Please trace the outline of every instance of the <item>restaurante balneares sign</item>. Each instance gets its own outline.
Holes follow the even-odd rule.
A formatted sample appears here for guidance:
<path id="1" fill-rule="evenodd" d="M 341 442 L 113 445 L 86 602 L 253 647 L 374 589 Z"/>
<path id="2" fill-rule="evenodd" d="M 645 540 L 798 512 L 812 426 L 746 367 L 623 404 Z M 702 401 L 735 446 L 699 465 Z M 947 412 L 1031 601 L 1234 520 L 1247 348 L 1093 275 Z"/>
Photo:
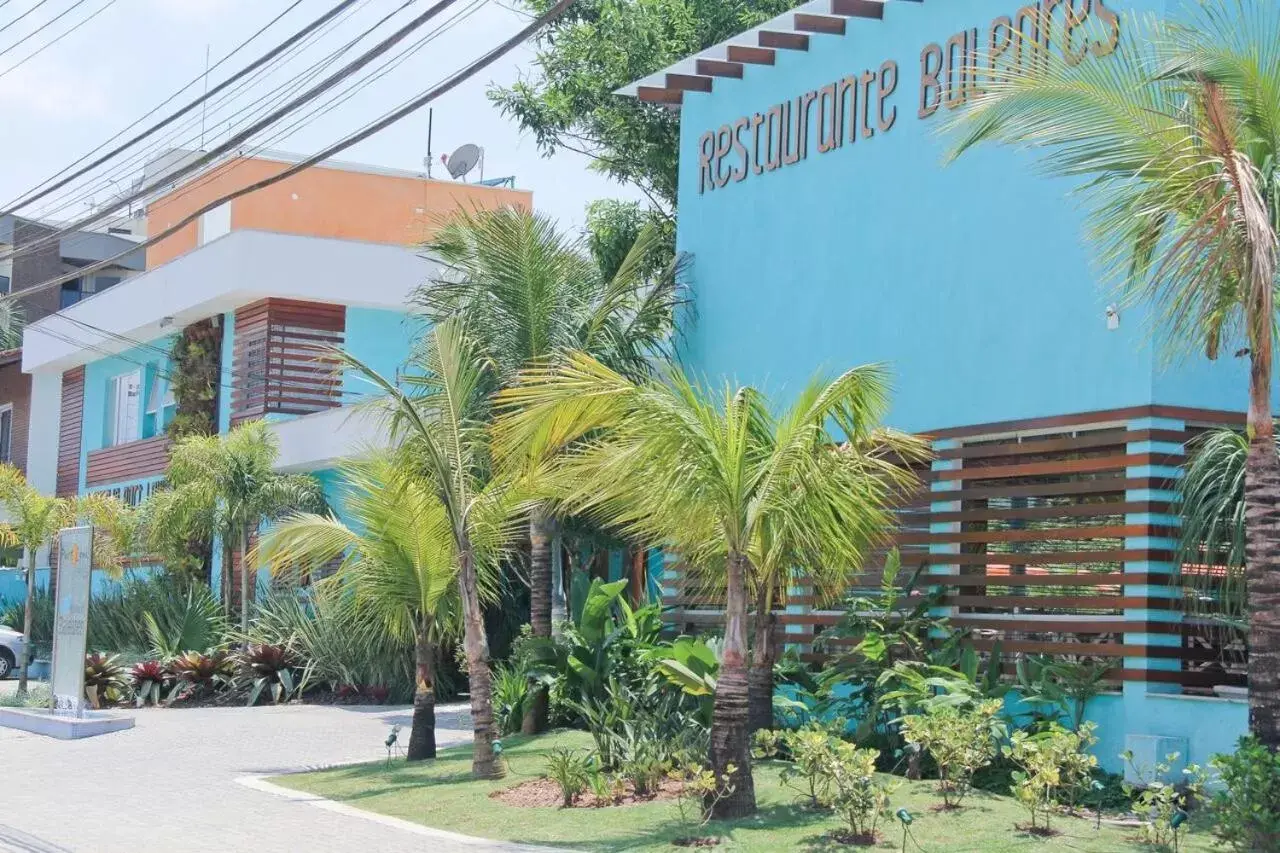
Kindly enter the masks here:
<path id="1" fill-rule="evenodd" d="M 816 151 L 822 154 L 893 129 L 898 117 L 899 63 L 889 58 L 876 69 L 850 75 L 702 134 L 699 141 L 699 192 L 717 189 L 806 159 L 816 138 Z M 917 117 L 926 120 L 943 106 L 953 110 L 983 92 L 983 80 L 1022 67 L 1023 62 L 1041 62 L 1051 48 L 1059 52 L 1068 64 L 1075 66 L 1090 56 L 1101 57 L 1114 53 L 1120 38 L 1120 18 L 1103 0 L 1043 0 L 994 19 L 986 29 L 974 28 L 956 33 L 942 43 L 930 43 L 920 51 Z"/>

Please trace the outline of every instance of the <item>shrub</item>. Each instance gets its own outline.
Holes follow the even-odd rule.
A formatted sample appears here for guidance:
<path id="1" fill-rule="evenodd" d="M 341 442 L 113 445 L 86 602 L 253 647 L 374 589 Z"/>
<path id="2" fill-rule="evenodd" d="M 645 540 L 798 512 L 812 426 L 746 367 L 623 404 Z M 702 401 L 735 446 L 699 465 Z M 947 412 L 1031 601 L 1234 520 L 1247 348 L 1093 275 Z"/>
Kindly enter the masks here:
<path id="1" fill-rule="evenodd" d="M 1013 773 L 1013 795 L 1030 813 L 1030 831 L 1045 834 L 1051 832 L 1050 814 L 1058 806 L 1062 791 L 1083 783 L 1097 763 L 1096 758 L 1084 751 L 1097 742 L 1093 735 L 1094 723 L 1084 723 L 1078 732 L 1070 731 L 1055 723 L 1042 732 L 1031 734 L 1025 731 L 1015 732 L 1003 752 L 1021 769 Z"/>
<path id="2" fill-rule="evenodd" d="M 857 843 L 875 842 L 877 821 L 887 811 L 889 803 L 889 790 L 876 779 L 877 750 L 871 749 L 860 749 L 847 742 L 835 742 L 832 753 L 825 763 L 826 782 L 822 802 L 833 810 L 844 821 L 853 840 Z"/>
<path id="3" fill-rule="evenodd" d="M 31 659 L 48 659 L 51 655 L 54 618 L 54 607 L 52 598 L 47 590 L 37 588 L 34 598 L 32 629 L 27 639 L 31 645 Z M 24 601 L 10 601 L 0 607 L 0 623 L 19 631 L 23 630 L 25 615 Z M 92 625 L 92 613 L 89 624 Z"/>
<path id="4" fill-rule="evenodd" d="M 253 706 L 265 689 L 276 703 L 289 698 L 302 689 L 302 682 L 295 679 L 295 670 L 300 666 L 296 656 L 287 646 L 268 644 L 250 644 L 233 656 L 241 679 L 250 685 L 247 704 Z"/>
<path id="5" fill-rule="evenodd" d="M 691 833 L 703 827 L 709 822 L 715 805 L 733 793 L 735 787 L 731 780 L 737 768 L 732 764 L 727 764 L 726 771 L 718 780 L 713 771 L 695 763 L 690 763 L 668 772 L 668 778 L 676 783 L 676 802 L 681 821 Z M 685 846 L 696 846 L 690 843 L 691 839 L 681 839 L 676 842 Z M 691 819 L 691 815 L 698 815 L 696 823 Z"/>
<path id="6" fill-rule="evenodd" d="M 141 708 L 149 701 L 154 705 L 159 705 L 164 688 L 171 678 L 170 674 L 164 665 L 158 660 L 149 660 L 136 663 L 130 671 L 129 676 L 137 707 Z"/>
<path id="7" fill-rule="evenodd" d="M 1169 774 L 1171 766 L 1179 757 L 1179 753 L 1172 753 L 1148 772 L 1134 764 L 1132 752 L 1126 750 L 1121 756 L 1144 782 L 1140 787 L 1126 783 L 1126 791 L 1134 798 L 1134 810 L 1144 820 L 1140 833 L 1141 841 L 1156 846 L 1177 846 L 1180 820 L 1175 819 L 1195 800 L 1202 794 L 1205 778 L 1200 766 L 1192 764 L 1183 769 L 1183 781 L 1178 786 L 1163 780 Z"/>
<path id="8" fill-rule="evenodd" d="M 589 756 L 577 750 L 558 748 L 550 751 L 547 755 L 546 775 L 560 786 L 564 807 L 571 807 L 575 798 L 586 790 L 592 776 Z"/>
<path id="9" fill-rule="evenodd" d="M 757 744 L 768 754 L 778 754 L 780 750 L 790 757 L 791 763 L 781 771 L 780 776 L 782 783 L 798 791 L 807 798 L 811 807 L 819 807 L 830 783 L 828 772 L 829 763 L 834 759 L 837 744 L 841 742 L 818 724 L 812 723 L 807 726 L 796 730 L 781 732 L 757 731 Z"/>
<path id="10" fill-rule="evenodd" d="M 1263 850 L 1280 838 L 1280 754 L 1273 754 L 1254 737 L 1240 739 L 1235 754 L 1214 756 L 1211 763 L 1218 772 L 1225 789 L 1215 795 L 1212 805 L 1215 823 L 1213 832 L 1219 841 L 1239 851 Z"/>
<path id="11" fill-rule="evenodd" d="M 1003 704 L 998 700 L 991 700 L 969 709 L 952 706 L 935 706 L 923 714 L 904 717 L 902 729 L 905 740 L 916 748 L 926 750 L 936 762 L 940 778 L 940 790 L 947 808 L 957 807 L 970 788 L 975 772 L 991 763 L 999 752 L 999 743 L 1005 738 L 1006 726 L 999 716 Z"/>
<path id="12" fill-rule="evenodd" d="M 368 620 L 361 620 L 344 599 L 345 591 L 337 586 L 322 585 L 313 588 L 309 596 L 302 596 L 296 591 L 284 589 L 272 591 L 260 602 L 246 639 L 250 642 L 284 646 L 294 649 L 303 662 L 302 682 L 323 684 L 336 693 L 344 686 L 380 686 L 394 702 L 410 702 L 414 691 L 413 648 L 411 641 L 399 639 Z M 437 696 L 444 699 L 450 696 L 438 687 Z"/>
<path id="13" fill-rule="evenodd" d="M 630 782 L 636 797 L 646 797 L 654 794 L 671 767 L 671 762 L 664 757 L 666 751 L 661 744 L 651 741 L 640 741 L 629 750 L 626 758 L 621 764 L 619 771 L 621 777 Z"/>
<path id="14" fill-rule="evenodd" d="M 124 698 L 129 686 L 124 667 L 119 661 L 119 655 L 106 656 L 100 653 L 89 653 L 85 659 L 84 691 L 92 708 L 98 708 L 105 704 L 112 704 Z"/>
<path id="15" fill-rule="evenodd" d="M 208 588 L 192 586 L 179 596 L 172 599 L 161 598 L 153 603 L 153 607 L 141 613 L 141 620 L 145 625 L 150 652 L 157 657 L 167 659 L 188 652 L 209 653 L 224 646 L 227 639 L 227 626 L 221 605 Z"/>
<path id="16" fill-rule="evenodd" d="M 528 703 L 532 696 L 529 678 L 526 668 L 518 661 L 513 660 L 505 664 L 496 664 L 493 668 L 493 705 L 500 734 L 509 735 L 520 731 Z"/>

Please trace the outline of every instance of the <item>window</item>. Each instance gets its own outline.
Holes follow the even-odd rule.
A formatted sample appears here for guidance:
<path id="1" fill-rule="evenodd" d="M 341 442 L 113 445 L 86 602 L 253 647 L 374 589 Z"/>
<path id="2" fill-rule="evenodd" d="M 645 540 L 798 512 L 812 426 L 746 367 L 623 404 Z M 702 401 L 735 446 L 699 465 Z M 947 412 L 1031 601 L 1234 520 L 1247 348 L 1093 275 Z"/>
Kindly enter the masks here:
<path id="1" fill-rule="evenodd" d="M 7 294 L 10 292 L 11 280 L 9 276 L 5 275 L 0 275 L 0 294 Z"/>
<path id="2" fill-rule="evenodd" d="M 11 462 L 12 427 L 13 423 L 13 414 L 12 405 L 6 404 L 0 408 L 0 462 L 7 463 Z"/>
<path id="3" fill-rule="evenodd" d="M 65 309 L 79 302 L 84 296 L 82 280 L 78 278 L 62 283 L 60 297 L 60 309 Z"/>
<path id="4" fill-rule="evenodd" d="M 121 282 L 122 277 L 115 275 L 95 275 L 94 279 L 93 290 L 92 292 L 96 293 L 101 292 Z"/>
<path id="5" fill-rule="evenodd" d="M 115 446 L 138 440 L 140 436 L 141 371 L 135 371 L 108 379 L 107 399 L 106 446 Z"/>

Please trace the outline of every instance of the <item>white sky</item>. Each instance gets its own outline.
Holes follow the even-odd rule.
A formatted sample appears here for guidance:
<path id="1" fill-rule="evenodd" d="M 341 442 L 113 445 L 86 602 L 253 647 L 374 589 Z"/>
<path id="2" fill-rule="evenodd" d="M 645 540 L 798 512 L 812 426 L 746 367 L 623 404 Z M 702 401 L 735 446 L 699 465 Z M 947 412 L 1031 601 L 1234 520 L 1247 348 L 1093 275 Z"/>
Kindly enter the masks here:
<path id="1" fill-rule="evenodd" d="M 20 44 L 34 29 L 73 5 L 76 0 L 50 0 L 27 18 L 0 33 L 0 205 L 4 205 L 133 122 L 204 71 L 206 44 L 215 62 L 290 5 L 291 0 L 114 0 L 89 0 L 43 32 Z M 586 203 L 600 197 L 639 198 L 638 194 L 587 170 L 587 158 L 566 152 L 544 160 L 532 139 L 497 112 L 484 95 L 488 82 L 511 83 L 531 61 L 532 50 L 519 48 L 434 104 L 434 177 L 447 177 L 438 156 L 468 141 L 486 149 L 485 178 L 515 174 L 518 187 L 534 191 L 534 205 L 568 226 L 581 226 Z M 476 4 L 476 10 L 347 102 L 322 111 L 308 124 L 269 144 L 271 148 L 309 154 L 425 90 L 520 28 L 525 18 L 491 0 L 460 0 L 402 45 Z M 227 132 L 227 117 L 321 58 L 400 5 L 403 0 L 360 0 L 353 12 L 301 54 L 218 111 L 210 107 L 206 148 Z M 426 109 L 339 155 L 340 159 L 420 171 L 426 151 Z M 338 0 L 303 0 L 302 4 L 210 76 L 212 86 L 331 8 Z M 138 174 L 121 164 L 108 172 L 119 184 L 101 178 L 67 197 L 58 211 L 40 204 L 22 211 L 29 215 L 64 218 L 86 212 L 88 195 L 100 203 Z M 5 70 L 56 35 L 102 6 L 103 14 L 13 71 Z M 418 0 L 363 43 L 369 46 L 429 7 L 428 0 Z M 0 0 L 0 28 L 37 4 L 37 0 Z M 199 140 L 197 119 L 180 138 L 188 146 Z M 199 84 L 176 98 L 170 109 L 199 96 Z M 308 85 L 338 67 L 336 62 Z"/>

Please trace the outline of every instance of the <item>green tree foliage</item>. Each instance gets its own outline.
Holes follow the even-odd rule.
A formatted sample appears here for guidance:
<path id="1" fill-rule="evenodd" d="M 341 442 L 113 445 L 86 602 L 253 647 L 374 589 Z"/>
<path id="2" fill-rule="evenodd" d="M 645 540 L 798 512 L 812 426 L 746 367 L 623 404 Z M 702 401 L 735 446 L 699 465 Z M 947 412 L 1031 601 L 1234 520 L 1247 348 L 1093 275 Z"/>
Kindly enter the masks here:
<path id="1" fill-rule="evenodd" d="M 548 156 L 560 150 L 578 151 L 594 158 L 593 168 L 619 181 L 639 187 L 658 210 L 673 216 L 676 204 L 679 115 L 663 107 L 613 95 L 614 90 L 780 14 L 796 3 L 784 0 L 579 0 L 559 19 L 539 33 L 533 75 L 508 87 L 493 86 L 488 93 L 493 103 L 535 137 L 541 150 Z M 525 0 L 519 5 L 532 14 L 542 14 L 553 4 L 548 0 Z"/>
<path id="2" fill-rule="evenodd" d="M 164 556 L 183 553 L 192 540 L 219 538 L 223 550 L 222 599 L 228 608 L 231 600 L 231 570 L 234 549 L 247 555 L 251 536 L 265 523 L 297 511 L 322 511 L 326 503 L 319 482 L 311 475 L 278 473 L 274 469 L 279 447 L 267 422 L 255 421 L 235 427 L 225 435 L 189 435 L 174 444 L 166 474 L 167 488 L 154 492 L 143 507 L 143 539 L 149 552 Z M 241 632 L 247 632 L 251 605 L 250 574 L 241 571 Z"/>
<path id="3" fill-rule="evenodd" d="M 412 472 L 426 485 L 443 511 L 443 525 L 449 537 L 456 565 L 470 693 L 473 731 L 473 774 L 479 778 L 500 778 L 506 772 L 493 746 L 495 735 L 490 657 L 482 610 L 482 575 L 495 569 L 507 557 L 521 517 L 530 507 L 508 480 L 493 476 L 489 400 L 485 389 L 493 387 L 493 364 L 458 317 L 437 323 L 411 361 L 403 388 L 346 353 L 342 358 L 382 393 L 371 405 L 386 418 L 392 439 L 402 448 Z"/>
<path id="4" fill-rule="evenodd" d="M 622 529 L 638 542 L 664 543 L 726 591 L 726 629 L 712 725 L 711 766 L 719 777 L 734 764 L 733 793 L 717 804 L 717 816 L 739 816 L 756 810 L 749 752 L 746 617 L 748 591 L 777 560 L 775 549 L 810 569 L 819 580 L 860 564 L 867 543 L 879 541 L 890 527 L 889 501 L 911 477 L 898 461 L 922 455 L 919 440 L 879 426 L 888 402 L 885 371 L 877 365 L 853 368 L 830 383 L 816 380 L 801 390 L 789 406 L 776 413 L 757 389 L 726 386 L 718 393 L 698 387 L 676 369 L 663 378 L 635 383 L 583 353 L 574 353 L 564 364 L 525 371 L 520 384 L 498 395 L 506 414 L 496 427 L 499 442 L 505 449 L 523 448 L 537 458 L 554 457 L 542 481 L 570 508 Z"/>
<path id="5" fill-rule="evenodd" d="M 413 641 L 416 653 L 416 685 L 413 720 L 407 756 L 410 761 L 435 757 L 435 682 L 441 642 L 458 635 L 461 629 L 457 583 L 458 565 L 445 513 L 430 485 L 417 477 L 407 459 L 393 455 L 377 455 L 344 466 L 344 478 L 348 485 L 342 504 L 354 522 L 351 526 L 335 517 L 311 513 L 294 515 L 271 528 L 257 550 L 275 573 L 318 569 L 333 560 L 341 561 L 332 582 L 342 585 L 353 594 L 353 605 L 400 639 Z M 482 590 L 492 597 L 492 575 L 481 574 Z"/>

